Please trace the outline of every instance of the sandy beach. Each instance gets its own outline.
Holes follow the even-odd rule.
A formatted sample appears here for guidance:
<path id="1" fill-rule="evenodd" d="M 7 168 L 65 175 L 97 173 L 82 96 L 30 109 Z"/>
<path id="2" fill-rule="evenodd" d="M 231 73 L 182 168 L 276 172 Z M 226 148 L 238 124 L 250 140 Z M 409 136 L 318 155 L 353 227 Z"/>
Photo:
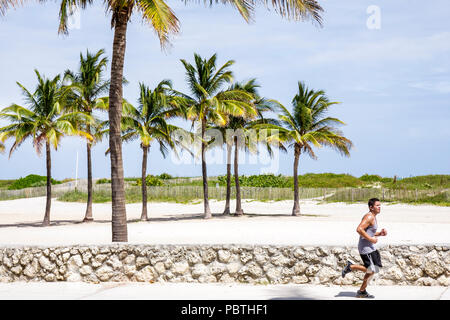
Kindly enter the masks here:
<path id="1" fill-rule="evenodd" d="M 358 238 L 356 227 L 367 209 L 367 204 L 353 204 L 337 203 L 321 204 L 317 201 L 310 200 L 301 202 L 302 217 L 290 217 L 292 201 L 265 202 L 243 201 L 243 207 L 246 215 L 242 217 L 222 216 L 224 201 L 210 201 L 213 218 L 208 220 L 202 218 L 203 204 L 152 203 L 148 205 L 150 221 L 140 221 L 141 204 L 127 204 L 127 211 L 129 243 L 150 244 L 252 244 L 319 245 L 328 246 L 341 245 L 356 246 Z M 44 228 L 40 227 L 45 207 L 45 197 L 0 201 L 0 242 L 1 246 L 24 245 L 45 245 L 111 244 L 111 204 L 93 204 L 94 223 L 81 223 L 85 210 L 85 204 L 52 201 L 51 216 L 52 226 Z M 425 205 L 383 204 L 382 211 L 378 218 L 379 227 L 388 229 L 388 236 L 379 238 L 379 245 L 450 244 L 450 208 Z"/>

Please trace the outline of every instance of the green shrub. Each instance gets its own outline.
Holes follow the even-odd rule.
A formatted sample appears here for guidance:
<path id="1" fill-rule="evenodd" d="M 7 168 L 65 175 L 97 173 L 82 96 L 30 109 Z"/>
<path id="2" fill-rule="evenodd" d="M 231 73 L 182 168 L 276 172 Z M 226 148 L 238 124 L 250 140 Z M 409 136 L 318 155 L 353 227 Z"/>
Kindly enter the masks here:
<path id="1" fill-rule="evenodd" d="M 45 186 L 47 182 L 47 178 L 46 176 L 42 176 L 31 174 L 23 178 L 18 179 L 8 187 L 8 190 L 16 190 L 25 188 Z M 51 183 L 55 185 L 55 184 L 59 184 L 62 182 L 52 179 L 51 178 Z"/>
<path id="2" fill-rule="evenodd" d="M 320 173 L 322 174 L 307 173 L 307 174 L 299 176 L 299 186 L 307 188 L 330 188 L 353 187 L 361 187 L 366 183 L 355 177 L 348 174 Z"/>
<path id="3" fill-rule="evenodd" d="M 162 186 L 164 183 L 156 176 L 151 175 L 147 175 L 146 180 L 146 185 L 149 186 Z M 136 181 L 136 185 L 138 186 L 142 186 L 142 179 L 137 179 Z"/>
<path id="4" fill-rule="evenodd" d="M 261 175 L 242 176 L 242 182 L 241 182 L 242 186 L 255 187 L 276 187 L 280 188 L 287 187 L 293 187 L 293 178 L 286 177 L 281 175 L 267 174 Z"/>
<path id="5" fill-rule="evenodd" d="M 111 180 L 106 178 L 102 178 L 102 179 L 97 180 L 96 184 L 106 184 L 111 183 Z"/>
<path id="6" fill-rule="evenodd" d="M 365 182 L 381 182 L 383 178 L 381 176 L 377 175 L 371 175 L 365 174 L 359 178 L 361 180 Z"/>
<path id="7" fill-rule="evenodd" d="M 293 187 L 293 177 L 286 177 L 281 175 L 267 174 L 263 174 L 261 175 L 253 175 L 247 176 L 243 175 L 239 176 L 239 182 L 241 186 L 254 187 L 277 187 L 281 188 L 286 187 Z M 226 186 L 226 175 L 224 176 L 218 176 L 218 183 L 222 186 Z M 234 175 L 231 179 L 231 185 L 235 185 Z"/>
<path id="8" fill-rule="evenodd" d="M 360 180 L 367 183 L 381 182 L 382 183 L 389 183 L 393 182 L 393 179 L 388 177 L 382 177 L 378 175 L 373 175 L 365 174 L 358 179 Z"/>
<path id="9" fill-rule="evenodd" d="M 167 173 L 163 173 L 161 174 L 158 176 L 156 176 L 160 179 L 166 180 L 174 178 L 169 174 Z"/>

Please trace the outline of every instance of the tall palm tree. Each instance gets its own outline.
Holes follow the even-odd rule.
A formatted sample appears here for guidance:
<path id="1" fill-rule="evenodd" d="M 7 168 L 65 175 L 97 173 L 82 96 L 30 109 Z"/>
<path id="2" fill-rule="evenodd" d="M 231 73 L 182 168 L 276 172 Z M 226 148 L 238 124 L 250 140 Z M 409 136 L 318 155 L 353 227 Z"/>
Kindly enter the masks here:
<path id="1" fill-rule="evenodd" d="M 280 104 L 280 113 L 279 118 L 283 126 L 268 125 L 266 127 L 279 130 L 278 137 L 274 135 L 270 137 L 275 141 L 279 141 L 290 144 L 294 149 L 294 164 L 293 168 L 294 180 L 294 203 L 292 215 L 296 216 L 300 215 L 299 193 L 298 180 L 298 171 L 299 159 L 301 154 L 306 154 L 312 158 L 318 159 L 312 147 L 320 147 L 325 146 L 333 148 L 341 154 L 347 156 L 351 155 L 349 151 L 353 145 L 352 141 L 342 135 L 344 134 L 336 127 L 344 124 L 346 124 L 337 118 L 326 116 L 331 106 L 340 103 L 330 101 L 323 90 L 316 91 L 308 89 L 303 82 L 298 82 L 298 92 L 294 97 L 292 101 L 293 113 L 290 113 L 284 106 Z"/>
<path id="2" fill-rule="evenodd" d="M 34 146 L 39 156 L 44 143 L 46 150 L 47 184 L 47 196 L 45 214 L 42 225 L 47 227 L 50 223 L 51 191 L 51 147 L 57 150 L 62 137 L 69 135 L 76 135 L 84 137 L 88 139 L 93 139 L 89 134 L 77 128 L 76 124 L 82 121 L 88 122 L 90 118 L 89 116 L 79 112 L 64 113 L 64 103 L 69 89 L 63 85 L 59 75 L 51 79 L 47 79 L 41 76 L 39 72 L 35 70 L 38 80 L 38 84 L 34 93 L 32 93 L 19 83 L 17 83 L 22 90 L 25 100 L 29 107 L 28 109 L 24 107 L 14 104 L 3 109 L 0 113 L 0 117 L 8 120 L 12 123 L 4 127 L 0 128 L 0 141 L 4 141 L 10 137 L 15 140 L 10 150 L 10 156 L 27 138 L 31 138 Z"/>
<path id="3" fill-rule="evenodd" d="M 230 60 L 218 69 L 216 65 L 216 53 L 209 60 L 202 59 L 200 55 L 194 54 L 195 65 L 192 65 L 184 60 L 181 60 L 186 70 L 187 81 L 191 91 L 192 96 L 184 95 L 183 96 L 187 104 L 186 114 L 188 119 L 199 124 L 201 132 L 201 148 L 202 170 L 204 201 L 204 217 L 208 219 L 212 217 L 209 205 L 208 193 L 207 172 L 205 157 L 208 143 L 205 139 L 206 128 L 210 124 L 214 124 L 220 126 L 224 126 L 227 122 L 227 117 L 230 115 L 239 116 L 256 113 L 249 100 L 253 99 L 251 95 L 241 90 L 228 89 L 220 91 L 224 85 L 232 82 L 233 78 L 232 72 L 228 69 L 235 62 Z"/>
<path id="4" fill-rule="evenodd" d="M 179 31 L 179 25 L 178 20 L 171 8 L 162 0 L 130 0 L 116 1 L 108 0 L 104 2 L 107 12 L 112 13 L 111 26 L 114 30 L 109 97 L 109 108 L 108 112 L 110 129 L 109 134 L 109 143 L 111 166 L 112 210 L 112 242 L 128 242 L 128 237 L 125 198 L 121 130 L 121 125 L 123 98 L 123 90 L 122 85 L 124 61 L 125 56 L 127 27 L 133 13 L 139 13 L 145 22 L 149 23 L 156 32 L 159 38 L 162 48 L 169 43 L 169 35 Z M 68 0 L 61 0 L 59 33 L 68 33 L 67 22 L 73 6 L 84 8 L 94 2 L 90 0 L 82 0 L 78 1 Z"/>
<path id="5" fill-rule="evenodd" d="M 179 31 L 178 19 L 168 5 L 162 0 L 126 0 L 118 1 L 108 0 L 103 2 L 108 12 L 112 14 L 111 26 L 114 30 L 113 51 L 111 72 L 110 101 L 109 118 L 111 127 L 111 131 L 109 136 L 111 153 L 112 209 L 112 242 L 126 242 L 128 238 L 127 233 L 122 153 L 120 123 L 121 125 L 122 97 L 122 85 L 126 40 L 127 27 L 133 13 L 140 13 L 144 21 L 152 25 L 158 36 L 162 47 L 169 43 L 169 35 Z M 316 0 L 301 0 L 293 1 L 275 0 L 271 1 L 263 0 L 259 1 L 233 0 L 215 0 L 215 4 L 222 3 L 229 4 L 235 7 L 247 22 L 251 20 L 255 4 L 263 3 L 267 7 L 270 3 L 280 15 L 295 20 L 304 20 L 311 19 L 321 25 L 323 20 L 320 15 L 323 10 Z M 94 2 L 91 0 L 61 0 L 59 19 L 60 17 L 59 33 L 68 33 L 67 22 L 75 6 L 83 9 Z M 4 14 L 7 9 L 22 4 L 23 0 L 0 0 L 0 15 Z"/>
<path id="6" fill-rule="evenodd" d="M 170 80 L 162 80 L 153 91 L 141 83 L 140 87 L 139 108 L 129 106 L 126 114 L 122 118 L 124 133 L 122 137 L 123 141 L 130 141 L 136 139 L 140 139 L 140 146 L 143 150 L 142 171 L 142 207 L 141 220 L 148 220 L 147 209 L 147 188 L 146 184 L 147 168 L 147 160 L 151 145 L 154 141 L 159 143 L 161 153 L 165 157 L 169 147 L 174 148 L 175 144 L 171 136 L 174 130 L 181 130 L 178 127 L 168 124 L 166 120 L 171 117 L 179 115 L 180 110 L 177 104 L 177 97 L 170 94 L 172 88 L 172 84 Z"/>
<path id="7" fill-rule="evenodd" d="M 98 108 L 97 100 L 106 93 L 109 87 L 109 81 L 102 79 L 107 67 L 107 58 L 103 56 L 105 51 L 102 49 L 95 54 L 91 54 L 88 50 L 85 57 L 81 52 L 79 69 L 75 72 L 66 69 L 64 76 L 64 80 L 70 81 L 73 95 L 71 105 L 73 111 L 80 111 L 92 116 L 94 109 L 103 109 Z M 102 136 L 101 134 L 102 130 L 98 120 L 92 129 L 90 123 L 80 123 L 82 130 L 92 135 L 95 139 L 86 143 L 87 159 L 88 187 L 88 197 L 85 215 L 83 222 L 93 221 L 92 210 L 93 180 L 92 182 L 92 163 L 91 148 Z"/>

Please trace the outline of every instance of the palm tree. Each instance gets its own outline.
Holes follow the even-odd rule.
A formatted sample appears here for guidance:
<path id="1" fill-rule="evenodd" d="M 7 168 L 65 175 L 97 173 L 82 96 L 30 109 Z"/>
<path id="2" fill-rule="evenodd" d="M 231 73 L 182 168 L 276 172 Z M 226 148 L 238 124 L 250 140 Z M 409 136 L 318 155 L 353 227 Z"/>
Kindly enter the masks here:
<path id="1" fill-rule="evenodd" d="M 112 242 L 128 242 L 128 237 L 126 212 L 122 150 L 121 127 L 123 91 L 122 86 L 127 27 L 133 13 L 140 13 L 144 21 L 150 24 L 157 33 L 162 47 L 166 46 L 169 41 L 169 35 L 179 31 L 178 20 L 169 6 L 162 0 L 134 0 L 112 1 L 104 1 L 107 12 L 112 13 L 111 26 L 114 30 L 109 97 L 109 108 L 108 112 L 110 129 L 109 134 L 109 143 L 111 166 L 112 210 Z M 66 0 L 61 0 L 59 33 L 68 33 L 67 22 L 74 6 L 84 8 L 89 4 L 93 4 L 93 0 L 82 0 L 78 1 Z"/>
<path id="2" fill-rule="evenodd" d="M 224 136 L 223 142 L 226 146 L 226 152 L 227 156 L 226 163 L 226 173 L 227 171 L 226 180 L 226 196 L 225 207 L 222 215 L 226 215 L 230 214 L 231 189 L 231 161 L 233 141 L 232 137 L 229 133 L 228 129 L 229 119 L 225 126 L 216 126 L 208 127 L 215 130 L 219 130 L 223 138 Z M 213 146 L 215 141 L 210 141 Z"/>
<path id="3" fill-rule="evenodd" d="M 201 150 L 204 204 L 204 217 L 208 219 L 212 217 L 209 205 L 207 175 L 207 170 L 205 158 L 206 150 L 208 144 L 205 138 L 206 129 L 209 124 L 214 124 L 220 126 L 224 126 L 227 122 L 228 115 L 241 116 L 245 114 L 251 114 L 255 113 L 254 109 L 249 102 L 252 98 L 251 95 L 241 90 L 237 90 L 229 89 L 221 91 L 222 86 L 233 81 L 233 76 L 229 68 L 235 61 L 230 60 L 218 69 L 216 66 L 216 53 L 208 60 L 202 58 L 198 54 L 194 54 L 195 66 L 194 66 L 182 59 L 181 61 L 185 67 L 188 84 L 193 97 L 182 95 L 188 105 L 186 111 L 187 118 L 200 125 L 201 135 Z"/>
<path id="4" fill-rule="evenodd" d="M 170 80 L 163 80 L 158 84 L 154 90 L 149 89 L 148 87 L 141 83 L 140 88 L 139 106 L 137 109 L 131 106 L 128 107 L 127 114 L 123 116 L 122 120 L 124 130 L 123 141 L 130 141 L 137 138 L 141 141 L 140 146 L 143 150 L 142 171 L 142 207 L 141 220 L 148 220 L 147 209 L 147 188 L 146 184 L 147 168 L 147 160 L 152 142 L 157 141 L 159 144 L 161 153 L 165 158 L 168 147 L 174 148 L 175 144 L 171 136 L 174 131 L 181 129 L 167 123 L 165 119 L 179 115 L 180 110 L 177 104 L 177 97 L 170 95 L 172 84 Z"/>
<path id="5" fill-rule="evenodd" d="M 234 156 L 234 173 L 236 193 L 236 208 L 235 215 L 239 216 L 244 214 L 241 202 L 241 192 L 239 178 L 238 167 L 239 149 L 243 148 L 253 152 L 257 152 L 257 143 L 261 142 L 265 143 L 269 154 L 272 155 L 272 150 L 269 144 L 265 141 L 261 141 L 258 137 L 258 129 L 261 124 L 279 124 L 276 120 L 264 117 L 264 112 L 273 111 L 275 103 L 272 100 L 260 97 L 257 90 L 260 86 L 256 83 L 256 79 L 252 79 L 244 83 L 237 83 L 231 86 L 231 90 L 242 90 L 252 96 L 252 104 L 256 112 L 251 115 L 237 116 L 230 116 L 226 128 L 234 130 L 235 135 L 232 137 L 227 137 L 227 193 L 225 211 L 224 213 L 229 213 L 229 201 L 231 190 L 230 186 L 231 182 L 231 147 L 234 142 L 235 153 Z M 247 137 L 251 130 L 255 131 L 256 135 L 254 141 Z M 230 144 L 231 138 L 233 139 Z"/>
<path id="6" fill-rule="evenodd" d="M 344 124 L 341 120 L 326 115 L 332 105 L 338 104 L 340 102 L 331 102 L 323 90 L 316 91 L 308 89 L 303 82 L 298 82 L 298 92 L 292 100 L 293 111 L 292 115 L 283 105 L 279 104 L 281 114 L 278 116 L 283 126 L 268 125 L 267 128 L 275 129 L 279 130 L 279 137 L 273 135 L 269 137 L 276 141 L 288 143 L 294 148 L 294 164 L 293 168 L 294 176 L 294 203 L 292 215 L 296 216 L 300 215 L 299 193 L 298 180 L 298 167 L 300 155 L 304 153 L 314 159 L 318 159 L 313 150 L 313 146 L 318 147 L 327 146 L 334 149 L 343 155 L 348 156 L 350 155 L 349 151 L 354 144 L 348 138 L 344 137 L 342 132 L 335 127 Z"/>
<path id="7" fill-rule="evenodd" d="M 235 147 L 234 166 L 236 195 L 236 208 L 235 215 L 242 215 L 243 211 L 241 205 L 241 197 L 239 180 L 238 169 L 238 150 L 241 144 L 246 144 L 245 136 L 238 137 L 236 130 L 243 130 L 242 129 L 241 123 L 248 120 L 243 117 L 229 116 L 228 121 L 224 128 L 233 130 L 233 134 L 232 136 L 225 134 L 225 141 L 227 149 L 227 167 L 226 190 L 226 197 L 225 208 L 223 214 L 230 214 L 231 184 L 231 161 L 233 143 Z M 255 79 L 252 79 L 245 84 L 237 83 L 229 87 L 232 89 L 236 89 L 245 91 L 252 96 L 252 100 L 256 99 L 256 86 Z M 252 114 L 256 116 L 256 113 Z"/>
<path id="8" fill-rule="evenodd" d="M 112 14 L 111 26 L 114 30 L 113 51 L 111 73 L 111 84 L 109 93 L 110 101 L 109 117 L 111 129 L 109 137 L 111 154 L 112 206 L 112 242 L 126 242 L 128 238 L 127 233 L 122 153 L 120 123 L 121 125 L 122 97 L 122 85 L 126 40 L 127 27 L 133 13 L 139 12 L 145 22 L 151 24 L 158 36 L 162 47 L 168 44 L 169 35 L 179 31 L 178 19 L 168 5 L 162 0 L 131 0 L 115 1 L 104 1 L 107 11 Z M 323 20 L 320 15 L 323 10 L 316 0 L 300 0 L 294 1 L 274 0 L 270 2 L 277 12 L 283 17 L 295 20 L 304 20 L 311 19 L 321 25 Z M 60 17 L 59 33 L 68 33 L 67 22 L 69 17 L 73 11 L 74 7 L 85 8 L 94 2 L 91 0 L 61 0 L 59 19 Z M 216 0 L 215 3 L 225 3 L 234 6 L 248 23 L 251 20 L 255 2 L 242 0 Z M 23 0 L 0 0 L 0 15 L 4 14 L 7 9 L 22 4 Z M 265 0 L 260 2 L 267 6 L 269 2 Z"/>
<path id="9" fill-rule="evenodd" d="M 28 138 L 30 137 L 39 156 L 44 142 L 46 149 L 47 185 L 47 196 L 45 214 L 42 226 L 48 226 L 50 222 L 51 192 L 51 146 L 56 150 L 60 143 L 62 137 L 69 135 L 76 135 L 91 139 L 93 138 L 87 133 L 78 129 L 75 125 L 81 121 L 88 122 L 90 117 L 80 112 L 63 113 L 65 100 L 67 94 L 70 89 L 62 85 L 59 75 L 51 79 L 47 79 L 41 76 L 37 70 L 35 70 L 38 80 L 38 84 L 34 93 L 30 93 L 23 85 L 17 83 L 22 90 L 25 100 L 29 107 L 28 109 L 24 107 L 14 104 L 3 109 L 0 113 L 0 117 L 9 120 L 12 124 L 0 128 L 0 141 L 4 141 L 9 138 L 15 139 L 10 151 L 9 155 L 21 145 Z"/>
<path id="10" fill-rule="evenodd" d="M 71 106 L 74 111 L 80 111 L 92 116 L 94 109 L 98 109 L 97 99 L 107 91 L 109 87 L 109 81 L 103 80 L 103 74 L 107 67 L 107 58 L 102 56 L 105 50 L 101 49 L 94 55 L 87 51 L 85 58 L 81 52 L 79 69 L 76 73 L 68 70 L 64 73 L 64 80 L 70 81 L 73 94 Z M 92 197 L 93 193 L 92 170 L 92 162 L 91 149 L 93 145 L 100 140 L 103 132 L 99 121 L 91 128 L 91 123 L 80 123 L 82 130 L 92 135 L 95 139 L 86 143 L 87 157 L 88 187 L 88 194 L 87 205 L 85 215 L 83 222 L 93 221 L 92 210 Z"/>

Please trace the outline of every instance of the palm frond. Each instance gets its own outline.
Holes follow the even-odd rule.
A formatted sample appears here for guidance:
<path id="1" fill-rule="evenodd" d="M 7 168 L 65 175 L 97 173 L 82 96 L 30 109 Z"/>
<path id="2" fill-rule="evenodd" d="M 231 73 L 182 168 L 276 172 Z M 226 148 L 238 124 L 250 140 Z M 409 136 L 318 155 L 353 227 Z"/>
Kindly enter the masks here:
<path id="1" fill-rule="evenodd" d="M 331 147 L 343 155 L 348 156 L 353 143 L 347 138 L 335 127 L 345 124 L 339 118 L 325 116 L 330 107 L 339 103 L 330 101 L 323 90 L 309 90 L 303 82 L 298 82 L 298 92 L 292 100 L 293 110 L 292 114 L 285 108 L 281 106 L 282 114 L 278 116 L 288 131 L 285 136 L 286 141 L 290 141 L 300 149 L 302 153 L 308 154 L 311 158 L 316 159 L 317 157 L 313 151 L 313 147 Z"/>
<path id="2" fill-rule="evenodd" d="M 216 92 L 225 84 L 230 83 L 233 81 L 233 74 L 231 70 L 227 69 L 235 63 L 235 61 L 234 60 L 230 60 L 225 63 L 225 64 L 221 66 L 211 78 L 208 82 L 209 82 L 208 91 L 212 94 Z"/>
<path id="3" fill-rule="evenodd" d="M 93 4 L 93 0 L 61 0 L 59 12 L 59 22 L 58 33 L 63 34 L 68 34 L 68 21 L 71 16 L 76 12 L 76 9 L 85 9 L 89 5 Z M 39 2 L 43 2 L 46 0 L 39 0 Z"/>
<path id="4" fill-rule="evenodd" d="M 39 155 L 44 142 L 51 144 L 56 150 L 62 137 L 66 135 L 77 135 L 92 140 L 92 137 L 87 133 L 79 129 L 80 123 L 92 123 L 92 118 L 88 115 L 80 112 L 62 113 L 67 111 L 64 104 L 69 101 L 65 95 L 68 91 L 68 86 L 63 86 L 59 74 L 52 79 L 47 79 L 35 70 L 38 82 L 35 92 L 32 93 L 19 83 L 23 94 L 29 103 L 29 109 L 23 107 L 15 104 L 3 109 L 0 113 L 0 118 L 9 120 L 12 123 L 0 129 L 2 139 L 12 138 L 14 141 L 10 151 L 10 156 L 27 138 L 31 138 L 34 146 Z M 70 73 L 66 73 L 67 77 L 70 77 Z"/>
<path id="5" fill-rule="evenodd" d="M 15 8 L 23 4 L 24 0 L 0 0 L 0 16 L 4 15 L 9 8 Z"/>
<path id="6" fill-rule="evenodd" d="M 162 48 L 165 48 L 169 43 L 169 36 L 179 32 L 179 23 L 178 19 L 175 15 L 171 8 L 162 0 L 136 0 L 135 3 L 136 8 L 142 15 L 144 21 L 152 25 L 153 28 L 158 36 Z"/>
<path id="7" fill-rule="evenodd" d="M 323 9 L 320 5 L 317 0 L 262 0 L 267 8 L 270 4 L 275 10 L 279 14 L 283 17 L 288 19 L 299 20 L 313 20 L 321 26 L 323 22 L 321 15 Z"/>

